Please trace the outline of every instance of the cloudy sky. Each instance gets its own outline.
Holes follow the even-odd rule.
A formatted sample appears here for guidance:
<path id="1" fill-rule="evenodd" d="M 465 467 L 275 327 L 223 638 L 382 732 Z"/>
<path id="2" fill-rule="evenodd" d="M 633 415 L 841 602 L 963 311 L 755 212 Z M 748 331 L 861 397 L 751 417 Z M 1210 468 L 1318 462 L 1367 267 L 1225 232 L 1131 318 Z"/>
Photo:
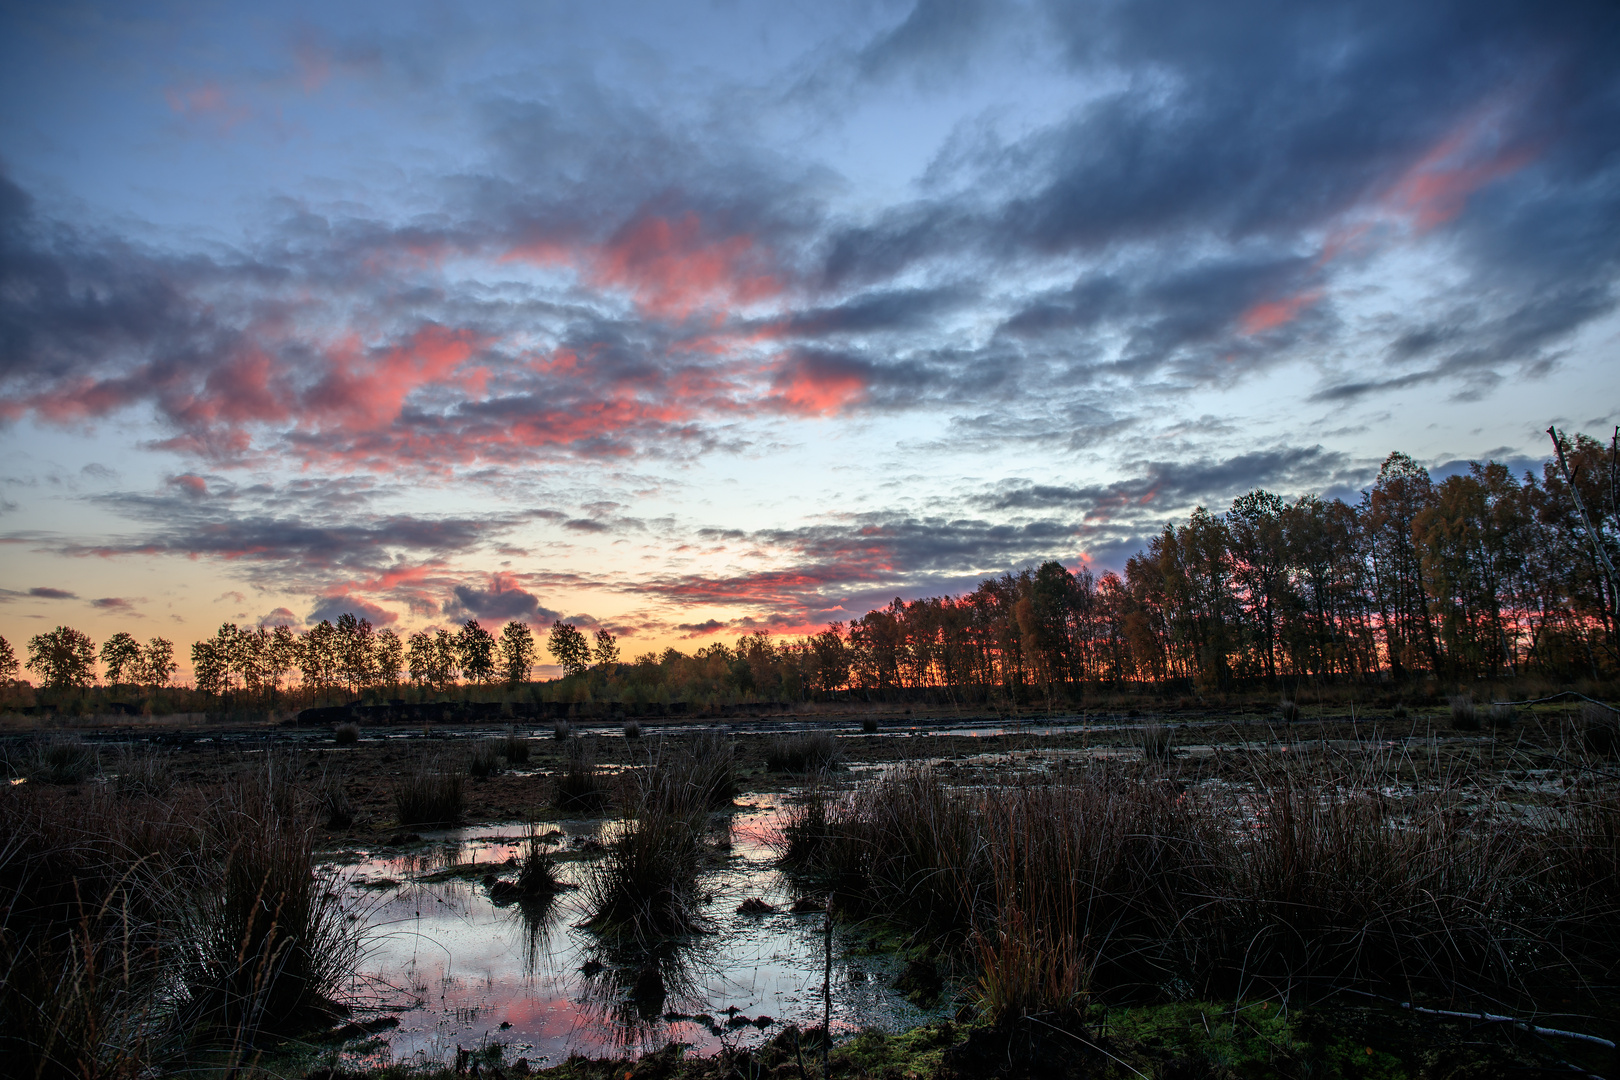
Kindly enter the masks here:
<path id="1" fill-rule="evenodd" d="M 389 3 L 0 5 L 0 627 L 14 644 L 57 623 L 190 642 L 226 621 L 299 625 L 350 610 L 403 630 L 455 621 L 566 618 L 619 631 L 626 651 L 698 645 L 759 626 L 792 633 L 1050 558 L 1113 567 L 1166 522 L 1255 488 L 1353 497 L 1395 448 L 1443 471 L 1471 458 L 1539 461 L 1548 423 L 1600 435 L 1620 417 L 1620 6 L 1604 2 L 1019 2 Z"/>

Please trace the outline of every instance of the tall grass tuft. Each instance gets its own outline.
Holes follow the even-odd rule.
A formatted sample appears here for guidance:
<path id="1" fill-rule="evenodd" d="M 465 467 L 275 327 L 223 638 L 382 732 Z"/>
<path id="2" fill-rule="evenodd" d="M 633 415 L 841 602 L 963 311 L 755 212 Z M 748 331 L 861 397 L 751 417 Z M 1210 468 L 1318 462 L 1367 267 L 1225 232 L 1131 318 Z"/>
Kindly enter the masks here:
<path id="1" fill-rule="evenodd" d="M 502 759 L 499 744 L 494 739 L 479 739 L 473 745 L 468 762 L 468 771 L 472 777 L 483 779 L 497 775 L 501 772 Z"/>
<path id="2" fill-rule="evenodd" d="M 509 765 L 516 765 L 525 764 L 529 761 L 531 749 L 530 743 L 527 737 L 519 735 L 514 727 L 509 727 L 501 741 L 500 750 Z"/>
<path id="3" fill-rule="evenodd" d="M 694 805 L 713 810 L 729 805 L 737 794 L 738 786 L 735 745 L 717 733 L 704 733 L 673 744 L 668 740 L 657 740 L 647 766 L 637 774 L 638 791 L 636 798 L 643 803 L 652 802 L 676 809 Z"/>
<path id="4" fill-rule="evenodd" d="M 147 745 L 120 747 L 114 759 L 114 787 L 121 794 L 134 796 L 161 797 L 170 793 L 176 783 L 169 758 L 157 749 Z"/>
<path id="5" fill-rule="evenodd" d="M 1450 698 L 1449 705 L 1451 725 L 1454 730 L 1471 732 L 1480 730 L 1481 726 L 1475 702 L 1471 694 L 1460 694 Z"/>
<path id="6" fill-rule="evenodd" d="M 460 821 L 464 808 L 463 775 L 459 769 L 425 755 L 411 764 L 405 773 L 396 779 L 393 793 L 397 820 L 400 825 L 450 825 Z"/>
<path id="7" fill-rule="evenodd" d="M 868 734 L 874 734 L 878 732 L 879 728 L 879 724 L 877 719 L 873 717 L 867 717 L 862 719 L 862 732 Z"/>
<path id="8" fill-rule="evenodd" d="M 1279 708 L 1279 717 L 1285 722 L 1296 722 L 1300 717 L 1300 708 L 1295 700 L 1285 698 L 1280 701 Z"/>
<path id="9" fill-rule="evenodd" d="M 601 933 L 645 943 L 655 938 L 694 931 L 702 925 L 697 880 L 707 823 L 707 809 L 696 787 L 669 787 L 655 772 L 640 774 L 632 816 L 609 843 L 604 857 L 589 868 L 583 888 L 583 900 L 589 915 L 587 925 Z"/>
<path id="10" fill-rule="evenodd" d="M 32 792 L 0 791 L 0 1018 L 0 1058 L 8 1075 L 54 1080 L 83 1077 L 133 1080 L 151 1075 L 168 1062 L 175 975 L 188 956 L 182 913 L 201 873 L 206 851 L 180 808 L 169 802 L 91 790 L 86 797 L 40 788 Z"/>
<path id="11" fill-rule="evenodd" d="M 612 800 L 606 775 L 598 765 L 594 749 L 586 740 L 570 740 L 566 748 L 564 768 L 553 780 L 552 803 L 559 810 L 591 813 L 600 812 Z"/>
<path id="12" fill-rule="evenodd" d="M 768 743 L 765 752 L 765 761 L 768 769 L 775 772 L 806 773 L 839 768 L 843 761 L 843 753 L 837 738 L 831 732 L 812 732 L 774 738 Z"/>
<path id="13" fill-rule="evenodd" d="M 641 724 L 637 721 L 632 720 L 625 723 L 623 727 L 623 737 L 627 740 L 638 740 L 642 737 L 643 733 Z"/>
<path id="14" fill-rule="evenodd" d="M 1580 724 L 1583 743 L 1588 752 L 1604 757 L 1613 757 L 1620 752 L 1620 712 L 1603 705 L 1588 701 L 1582 703 Z"/>
<path id="15" fill-rule="evenodd" d="M 339 999 L 360 958 L 361 940 L 330 883 L 312 870 L 314 834 L 286 776 L 286 764 L 271 756 L 261 767 L 235 778 L 208 812 L 204 831 L 208 847 L 223 854 L 195 899 L 189 963 L 181 978 L 190 998 L 185 1012 L 187 1030 L 207 1033 L 238 1049 L 250 1045 L 259 1032 L 287 1033 L 341 1014 Z"/>
<path id="16" fill-rule="evenodd" d="M 1140 739 L 1144 759 L 1150 761 L 1160 761 L 1169 760 L 1173 753 L 1173 735 L 1167 726 L 1157 723 L 1144 725 Z"/>
<path id="17" fill-rule="evenodd" d="M 337 725 L 334 729 L 334 740 L 337 745 L 344 746 L 355 745 L 359 742 L 360 730 L 358 724 L 351 722 L 345 722 Z"/>
<path id="18" fill-rule="evenodd" d="M 33 780 L 56 784 L 76 784 L 95 774 L 99 766 L 99 759 L 95 750 L 76 735 L 56 734 L 37 741 L 33 747 L 28 775 Z"/>
<path id="19" fill-rule="evenodd" d="M 1516 710 L 1512 705 L 1502 704 L 1492 704 L 1489 710 L 1488 715 L 1490 726 L 1493 730 L 1504 731 L 1510 730 L 1513 726 L 1516 718 Z"/>
<path id="20" fill-rule="evenodd" d="M 339 831 L 348 829 L 355 823 L 357 812 L 338 773 L 323 770 L 315 795 L 318 812 L 328 829 Z"/>
<path id="21" fill-rule="evenodd" d="M 572 728 L 566 720 L 558 720 L 554 722 L 552 729 L 554 737 L 560 740 L 569 738 L 572 733 Z"/>

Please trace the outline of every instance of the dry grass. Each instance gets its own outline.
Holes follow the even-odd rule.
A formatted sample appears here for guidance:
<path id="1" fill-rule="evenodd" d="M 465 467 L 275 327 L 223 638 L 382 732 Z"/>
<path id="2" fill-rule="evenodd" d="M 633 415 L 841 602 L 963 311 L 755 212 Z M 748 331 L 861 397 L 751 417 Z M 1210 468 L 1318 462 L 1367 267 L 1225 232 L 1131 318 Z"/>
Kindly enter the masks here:
<path id="1" fill-rule="evenodd" d="M 34 741 L 26 768 L 26 775 L 34 781 L 56 784 L 76 784 L 96 774 L 99 767 L 99 756 L 94 748 L 85 743 L 79 736 L 70 734 L 55 734 Z"/>
<path id="2" fill-rule="evenodd" d="M 623 737 L 628 740 L 639 740 L 643 734 L 642 725 L 636 721 L 627 721 L 623 727 Z"/>
<path id="3" fill-rule="evenodd" d="M 1171 731 L 1164 724 L 1152 723 L 1144 726 L 1141 735 L 1141 746 L 1145 760 L 1154 761 L 1168 760 L 1173 755 L 1173 740 Z"/>
<path id="4" fill-rule="evenodd" d="M 330 884 L 312 871 L 314 833 L 287 777 L 288 764 L 271 756 L 260 766 L 237 777 L 208 812 L 203 832 L 210 849 L 224 853 L 222 862 L 213 868 L 194 908 L 191 956 L 183 977 L 191 999 L 185 1017 L 188 1028 L 224 1033 L 230 1046 L 246 1047 L 259 1032 L 288 1033 L 339 1015 L 338 997 L 359 959 L 360 942 Z"/>
<path id="5" fill-rule="evenodd" d="M 1542 825 L 1479 810 L 1462 785 L 1441 779 L 1419 797 L 1388 797 L 1400 761 L 1276 758 L 1258 763 L 1244 782 L 1191 790 L 1151 766 L 1098 765 L 1057 779 L 1029 778 L 992 789 L 954 789 L 929 767 L 904 766 L 831 802 L 815 795 L 789 815 L 777 842 L 786 862 L 834 891 L 843 906 L 914 922 L 944 940 L 966 941 L 978 958 L 986 1001 L 999 1011 L 1062 1010 L 1091 982 L 1150 997 L 1170 983 L 1211 996 L 1371 985 L 1407 994 L 1415 986 L 1509 994 L 1537 985 L 1597 977 L 1620 959 L 1620 799 L 1612 795 L 1573 800 L 1559 823 Z"/>
<path id="6" fill-rule="evenodd" d="M 168 755 L 150 745 L 128 745 L 120 748 L 114 758 L 114 787 L 120 794 L 148 797 L 163 797 L 171 792 L 175 784 L 174 772 Z"/>
<path id="7" fill-rule="evenodd" d="M 344 746 L 352 746 L 358 743 L 360 735 L 360 728 L 355 722 L 345 722 L 337 725 L 334 729 L 334 740 L 337 745 Z"/>
<path id="8" fill-rule="evenodd" d="M 215 798 L 191 790 L 154 798 L 152 784 L 99 786 L 81 794 L 31 785 L 0 790 L 0 1049 L 8 1076 L 141 1078 L 186 1070 L 205 1057 L 229 1070 L 257 1040 L 331 1016 L 359 959 L 359 932 L 311 864 L 310 807 L 288 782 L 282 764 L 273 760 L 237 777 Z"/>

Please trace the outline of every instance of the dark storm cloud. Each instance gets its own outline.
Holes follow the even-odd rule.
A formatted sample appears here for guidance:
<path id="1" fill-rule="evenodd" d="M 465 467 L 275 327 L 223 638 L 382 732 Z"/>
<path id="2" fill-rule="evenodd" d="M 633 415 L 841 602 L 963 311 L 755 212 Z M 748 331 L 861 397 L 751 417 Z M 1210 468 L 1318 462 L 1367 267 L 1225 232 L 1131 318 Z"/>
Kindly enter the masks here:
<path id="1" fill-rule="evenodd" d="M 399 620 L 399 614 L 362 598 L 348 595 L 334 595 L 320 598 L 306 618 L 306 623 L 313 625 L 325 620 L 335 622 L 345 614 L 370 622 L 374 626 L 385 626 Z"/>
<path id="2" fill-rule="evenodd" d="M 536 596 L 497 575 L 486 589 L 465 585 L 454 586 L 451 598 L 443 605 L 443 613 L 455 619 L 472 618 L 502 620 L 517 620 L 534 623 L 550 622 L 561 617 L 559 613 L 541 605 Z"/>
<path id="3" fill-rule="evenodd" d="M 1225 458 L 1148 462 L 1138 466 L 1140 475 L 1108 484 L 1078 486 L 1056 485 L 1025 485 L 987 496 L 983 502 L 989 509 L 1006 510 L 1068 508 L 1088 516 L 1162 517 L 1166 510 L 1181 511 L 1196 503 L 1214 507 L 1233 496 L 1258 488 L 1279 489 L 1287 495 L 1314 492 L 1368 476 L 1367 466 L 1352 462 L 1346 455 L 1319 447 L 1282 447 Z"/>

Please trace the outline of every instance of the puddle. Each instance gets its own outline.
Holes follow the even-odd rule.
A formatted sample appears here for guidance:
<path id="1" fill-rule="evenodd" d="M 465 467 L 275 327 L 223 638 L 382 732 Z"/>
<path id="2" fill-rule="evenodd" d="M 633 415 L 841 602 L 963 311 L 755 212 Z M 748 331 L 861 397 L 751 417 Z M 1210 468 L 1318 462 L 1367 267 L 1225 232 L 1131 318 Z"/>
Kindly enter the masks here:
<path id="1" fill-rule="evenodd" d="M 793 898 L 765 839 L 777 816 L 777 796 L 749 796 L 750 806 L 730 815 L 729 847 L 700 880 L 709 932 L 665 944 L 649 954 L 615 951 L 579 925 L 585 918 L 578 891 L 563 892 L 548 906 L 492 903 L 481 877 L 520 853 L 523 825 L 487 826 L 423 834 L 424 843 L 409 851 L 346 852 L 327 859 L 372 927 L 372 946 L 363 969 L 400 1025 L 350 1056 L 367 1065 L 396 1061 L 453 1061 L 457 1049 L 503 1043 L 507 1060 L 526 1056 L 531 1064 L 558 1063 L 573 1053 L 600 1055 L 653 1049 L 675 1040 L 703 1053 L 766 1041 L 787 1024 L 820 1025 L 825 938 L 822 915 L 786 913 Z M 945 1014 L 920 1010 L 890 988 L 902 966 L 890 955 L 861 955 L 861 929 L 836 926 L 833 941 L 833 1030 L 873 1025 L 899 1031 Z M 616 823 L 579 820 L 541 826 L 539 832 L 558 831 L 559 878 L 581 883 L 594 857 L 580 852 L 612 833 Z M 736 909 L 747 898 L 759 898 L 779 909 L 777 914 L 743 916 Z M 654 965 L 666 997 L 634 993 Z"/>

